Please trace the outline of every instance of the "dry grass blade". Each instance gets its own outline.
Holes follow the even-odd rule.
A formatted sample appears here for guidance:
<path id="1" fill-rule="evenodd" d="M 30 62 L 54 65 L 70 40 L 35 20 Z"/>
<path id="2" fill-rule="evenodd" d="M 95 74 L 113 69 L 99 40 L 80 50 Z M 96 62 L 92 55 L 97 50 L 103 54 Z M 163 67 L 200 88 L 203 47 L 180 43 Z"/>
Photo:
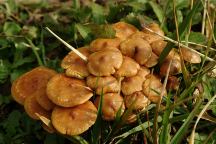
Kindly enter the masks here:
<path id="1" fill-rule="evenodd" d="M 39 118 L 46 126 L 51 127 L 52 127 L 51 120 L 43 116 L 38 113 L 35 113 L 35 116 L 36 114 Z"/>
<path id="2" fill-rule="evenodd" d="M 66 42 L 58 36 L 51 30 L 47 27 L 45 28 L 60 41 L 66 46 L 73 51 L 75 52 L 73 53 L 75 53 L 79 56 L 85 61 L 87 61 L 87 57 L 85 56 L 73 47 Z"/>

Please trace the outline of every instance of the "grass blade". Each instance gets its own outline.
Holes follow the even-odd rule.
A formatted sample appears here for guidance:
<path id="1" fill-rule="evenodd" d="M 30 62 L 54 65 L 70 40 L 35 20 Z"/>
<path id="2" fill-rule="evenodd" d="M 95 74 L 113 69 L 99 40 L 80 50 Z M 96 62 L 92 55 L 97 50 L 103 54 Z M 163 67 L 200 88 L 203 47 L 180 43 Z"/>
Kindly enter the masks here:
<path id="1" fill-rule="evenodd" d="M 153 1 L 150 1 L 149 3 L 157 17 L 160 23 L 162 23 L 164 18 L 164 12 L 160 6 L 161 5 L 159 5 Z"/>

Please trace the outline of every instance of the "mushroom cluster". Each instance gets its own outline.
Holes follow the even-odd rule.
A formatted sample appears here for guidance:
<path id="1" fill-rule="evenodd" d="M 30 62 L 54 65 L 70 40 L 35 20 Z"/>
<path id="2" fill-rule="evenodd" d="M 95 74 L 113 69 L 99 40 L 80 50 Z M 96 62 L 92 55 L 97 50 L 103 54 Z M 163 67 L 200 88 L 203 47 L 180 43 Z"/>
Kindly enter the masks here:
<path id="1" fill-rule="evenodd" d="M 102 101 L 102 116 L 105 121 L 113 121 L 119 111 L 122 115 L 125 110 L 130 108 L 132 112 L 128 118 L 127 124 L 136 121 L 136 114 L 141 111 L 147 108 L 151 102 L 156 103 L 160 100 L 162 96 L 166 96 L 167 92 L 163 88 L 161 78 L 165 76 L 170 64 L 170 68 L 167 89 L 178 89 L 178 79 L 175 75 L 181 73 L 181 60 L 177 49 L 172 49 L 164 62 L 161 66 L 159 74 L 153 74 L 150 69 L 158 63 L 158 57 L 166 46 L 167 42 L 163 40 L 164 33 L 157 24 L 153 23 L 148 25 L 148 29 L 145 28 L 141 31 L 129 24 L 123 22 L 119 22 L 112 25 L 116 33 L 116 37 L 112 39 L 100 38 L 91 42 L 89 46 L 82 47 L 77 49 L 80 53 L 86 57 L 87 61 L 84 60 L 72 51 L 67 54 L 62 61 L 61 66 L 65 71 L 64 73 L 58 73 L 46 67 L 38 67 L 24 74 L 15 81 L 14 81 L 11 89 L 13 98 L 20 104 L 24 105 L 26 113 L 32 118 L 38 120 L 42 117 L 50 119 L 53 127 L 49 127 L 43 124 L 44 129 L 48 131 L 56 131 L 62 134 L 73 135 L 78 135 L 86 131 L 95 123 L 97 116 L 97 111 L 100 101 Z M 197 54 L 185 48 L 181 48 L 183 59 L 191 63 L 199 63 L 201 60 Z M 154 33 L 149 31 L 150 28 Z M 91 97 L 95 94 L 95 98 Z"/>

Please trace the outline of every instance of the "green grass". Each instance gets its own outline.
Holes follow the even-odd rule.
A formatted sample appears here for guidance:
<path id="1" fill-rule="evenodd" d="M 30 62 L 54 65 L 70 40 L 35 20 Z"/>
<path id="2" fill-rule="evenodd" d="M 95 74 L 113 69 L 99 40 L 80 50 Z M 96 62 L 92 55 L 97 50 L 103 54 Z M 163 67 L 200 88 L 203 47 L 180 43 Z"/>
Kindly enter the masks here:
<path id="1" fill-rule="evenodd" d="M 55 5 L 49 4 L 45 2 L 27 5 L 17 4 L 13 0 L 10 0 L 0 5 L 0 144 L 36 144 L 40 143 L 49 144 L 65 144 L 69 143 L 82 144 L 102 144 L 117 143 L 121 144 L 144 143 L 176 144 L 180 143 L 211 144 L 216 143 L 216 100 L 212 98 L 216 93 L 216 77 L 209 77 L 209 72 L 215 67 L 216 41 L 215 42 L 216 30 L 215 15 L 216 0 L 210 0 L 206 10 L 204 8 L 205 4 L 204 0 L 160 0 L 160 2 L 153 0 L 128 0 L 118 3 L 114 1 L 105 2 L 103 5 L 96 3 L 90 3 L 85 7 L 79 0 L 75 0 L 69 4 L 62 2 Z M 151 104 L 148 109 L 137 114 L 138 121 L 129 125 L 124 121 L 131 112 L 129 108 L 122 117 L 117 113 L 117 119 L 113 122 L 102 121 L 101 112 L 102 99 L 101 99 L 96 123 L 90 130 L 79 136 L 70 137 L 57 134 L 49 134 L 42 129 L 40 122 L 30 119 L 24 112 L 23 107 L 14 102 L 11 97 L 10 88 L 13 81 L 22 74 L 36 66 L 43 65 L 62 72 L 59 64 L 61 60 L 69 51 L 65 46 L 51 35 L 44 27 L 48 27 L 66 41 L 76 48 L 83 46 L 87 44 L 94 39 L 99 37 L 110 38 L 114 37 L 115 33 L 108 23 L 114 23 L 120 21 L 125 21 L 132 24 L 140 29 L 145 25 L 153 21 L 159 24 L 169 38 L 193 48 L 203 55 L 201 64 L 192 64 L 181 62 L 184 69 L 183 74 L 179 74 L 180 86 L 177 91 L 170 91 L 167 97 L 161 101 L 161 105 Z M 178 44 L 169 42 L 159 59 L 161 64 L 172 47 L 179 48 Z M 193 94 L 196 89 L 200 90 L 198 95 Z M 202 115 L 198 115 L 202 112 L 203 108 L 206 112 Z M 196 123 L 196 130 L 192 131 Z M 197 44 L 206 46 L 201 47 Z M 158 66 L 153 69 L 156 71 Z M 196 43 L 192 46 L 190 43 Z"/>

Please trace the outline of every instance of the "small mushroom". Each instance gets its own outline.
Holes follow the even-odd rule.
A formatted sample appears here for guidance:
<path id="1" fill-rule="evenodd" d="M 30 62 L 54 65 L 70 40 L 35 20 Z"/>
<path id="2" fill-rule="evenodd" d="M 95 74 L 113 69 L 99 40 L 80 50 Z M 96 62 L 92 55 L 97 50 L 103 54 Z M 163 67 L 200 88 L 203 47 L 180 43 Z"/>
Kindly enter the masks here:
<path id="1" fill-rule="evenodd" d="M 21 76 L 16 80 L 13 82 L 11 90 L 12 96 L 16 102 L 23 105 L 26 98 L 31 95 L 35 93 L 39 94 L 39 97 L 43 99 L 45 99 L 47 100 L 43 102 L 49 105 L 45 106 L 47 109 L 51 109 L 52 105 L 50 101 L 45 97 L 47 97 L 46 92 L 46 86 L 51 77 L 52 77 L 57 74 L 56 73 L 54 70 L 44 67 L 40 66 L 42 67 L 37 67 L 30 71 L 26 73 Z M 42 106 L 44 105 L 41 102 Z"/>
<path id="2" fill-rule="evenodd" d="M 144 65 L 144 66 L 149 68 L 154 66 L 157 65 L 158 61 L 158 57 L 159 58 L 153 51 L 151 55 L 151 56 Z"/>
<path id="3" fill-rule="evenodd" d="M 167 90 L 178 90 L 180 84 L 178 78 L 175 76 L 169 76 L 168 79 L 166 87 Z"/>
<path id="4" fill-rule="evenodd" d="M 65 56 L 61 63 L 61 67 L 64 69 L 66 69 L 66 72 L 65 72 L 67 76 L 71 77 L 80 78 L 78 79 L 83 79 L 89 75 L 89 73 L 86 66 L 87 65 L 86 61 L 85 61 L 81 58 L 75 53 L 72 51 L 67 55 Z M 90 52 L 88 47 L 81 47 L 83 48 L 78 48 L 77 50 L 87 57 L 90 55 Z"/>
<path id="5" fill-rule="evenodd" d="M 123 56 L 123 62 L 120 68 L 116 71 L 115 76 L 115 77 L 119 78 L 120 77 L 130 77 L 136 75 L 140 67 L 138 63 L 131 58 L 126 56 Z"/>
<path id="6" fill-rule="evenodd" d="M 103 95 L 102 106 L 102 116 L 104 120 L 111 121 L 115 119 L 117 113 L 120 109 L 121 107 L 121 113 L 122 115 L 125 109 L 124 101 L 122 96 L 117 93 L 108 93 Z M 98 108 L 100 100 L 100 97 L 98 96 L 95 101 L 94 103 L 96 106 Z"/>
<path id="7" fill-rule="evenodd" d="M 143 31 L 138 31 L 136 32 L 129 37 L 130 38 L 135 39 L 140 38 L 146 41 L 150 44 L 154 42 L 160 40 L 164 40 L 162 38 L 156 35 L 142 32 Z"/>
<path id="8" fill-rule="evenodd" d="M 48 111 L 47 111 L 39 105 L 34 94 L 33 94 L 29 96 L 28 96 L 25 101 L 24 104 L 24 108 L 26 112 L 31 118 L 36 120 L 40 120 L 38 116 L 37 117 L 37 113 L 42 116 L 46 117 L 47 119 L 50 115 Z"/>
<path id="9" fill-rule="evenodd" d="M 112 26 L 116 32 L 115 36 L 118 38 L 120 38 L 122 41 L 126 39 L 131 35 L 137 31 L 138 31 L 138 29 L 132 25 L 124 22 L 119 22 L 112 25 Z"/>
<path id="10" fill-rule="evenodd" d="M 126 95 L 124 98 L 124 100 L 126 108 L 131 108 L 133 112 L 137 112 L 146 108 L 150 103 L 149 99 L 144 95 L 142 91 L 137 91 L 130 95 Z"/>
<path id="11" fill-rule="evenodd" d="M 58 74 L 55 76 L 48 82 L 47 87 L 47 93 L 48 97 L 51 101 L 57 105 L 64 107 L 71 107 L 82 104 L 89 100 L 93 95 L 92 90 L 88 87 L 85 85 L 85 81 L 83 80 L 67 77 L 63 74 Z"/>
<path id="12" fill-rule="evenodd" d="M 110 39 L 100 38 L 98 39 L 97 39 L 91 42 L 90 47 L 90 51 L 94 52 L 110 49 L 118 49 L 120 45 L 121 41 L 119 38 Z"/>
<path id="13" fill-rule="evenodd" d="M 105 93 L 118 92 L 120 88 L 119 87 L 118 81 L 117 81 L 115 77 L 111 76 L 103 77 L 98 77 L 90 75 L 91 76 L 88 76 L 86 81 L 88 86 L 94 90 L 96 90 L 96 94 L 101 95 L 102 92 Z"/>
<path id="14" fill-rule="evenodd" d="M 121 43 L 120 48 L 121 51 L 123 55 L 133 58 L 141 65 L 145 64 L 150 57 L 151 57 L 152 51 L 151 47 L 148 42 L 140 38 L 130 38 Z"/>
<path id="15" fill-rule="evenodd" d="M 152 41 L 151 46 L 153 51 L 156 55 L 160 56 L 160 55 L 166 46 L 167 44 L 167 42 L 162 40 L 158 40 L 153 42 Z"/>
<path id="16" fill-rule="evenodd" d="M 184 60 L 190 63 L 195 63 L 193 64 L 197 63 L 200 63 L 201 62 L 201 58 L 200 55 L 188 49 L 181 47 L 180 49 L 182 53 L 182 56 Z"/>
<path id="17" fill-rule="evenodd" d="M 132 113 L 127 117 L 126 123 L 129 124 L 133 123 L 137 121 L 137 115 Z"/>
<path id="18" fill-rule="evenodd" d="M 159 102 L 160 96 L 162 92 L 163 88 L 163 84 L 159 81 L 161 80 L 155 76 L 151 74 L 149 75 L 148 75 L 146 80 L 144 81 L 143 85 L 143 89 L 142 89 L 144 94 L 148 97 L 149 100 L 155 103 Z M 163 96 L 166 96 L 167 94 L 166 90 L 164 90 Z"/>
<path id="19" fill-rule="evenodd" d="M 72 136 L 81 134 L 82 133 L 86 131 L 95 123 L 97 116 L 97 110 L 93 103 L 89 101 L 77 106 L 68 108 L 59 107 L 55 107 L 52 113 L 51 120 L 54 127 L 59 133 Z"/>
<path id="20" fill-rule="evenodd" d="M 99 76 L 110 76 L 110 75 L 115 73 L 121 66 L 123 61 L 123 57 L 120 51 L 118 50 L 106 50 L 102 51 L 99 51 L 91 54 L 89 57 L 87 66 L 89 71 L 92 75 Z"/>
<path id="21" fill-rule="evenodd" d="M 160 75 L 162 76 L 166 76 L 166 75 L 168 71 L 170 61 L 171 62 L 170 71 L 169 70 L 169 75 L 176 75 L 182 72 L 181 69 L 181 64 L 180 60 L 176 59 L 171 59 L 173 60 L 168 59 L 167 61 L 166 59 L 160 67 Z"/>
<path id="22" fill-rule="evenodd" d="M 164 32 L 163 31 L 158 24 L 154 23 L 150 23 L 152 24 L 147 25 L 147 28 L 151 29 L 151 30 L 160 35 L 164 36 Z M 142 30 L 144 33 L 153 34 L 155 34 L 151 32 L 145 28 Z"/>
<path id="23" fill-rule="evenodd" d="M 125 95 L 123 96 L 127 95 L 130 95 L 134 93 L 134 92 L 141 91 L 142 89 L 142 85 L 146 78 L 146 76 L 151 72 L 146 68 L 140 68 L 140 69 L 137 74 L 137 75 L 130 77 L 123 78 L 125 79 L 122 82 L 121 88 L 122 92 Z"/>

